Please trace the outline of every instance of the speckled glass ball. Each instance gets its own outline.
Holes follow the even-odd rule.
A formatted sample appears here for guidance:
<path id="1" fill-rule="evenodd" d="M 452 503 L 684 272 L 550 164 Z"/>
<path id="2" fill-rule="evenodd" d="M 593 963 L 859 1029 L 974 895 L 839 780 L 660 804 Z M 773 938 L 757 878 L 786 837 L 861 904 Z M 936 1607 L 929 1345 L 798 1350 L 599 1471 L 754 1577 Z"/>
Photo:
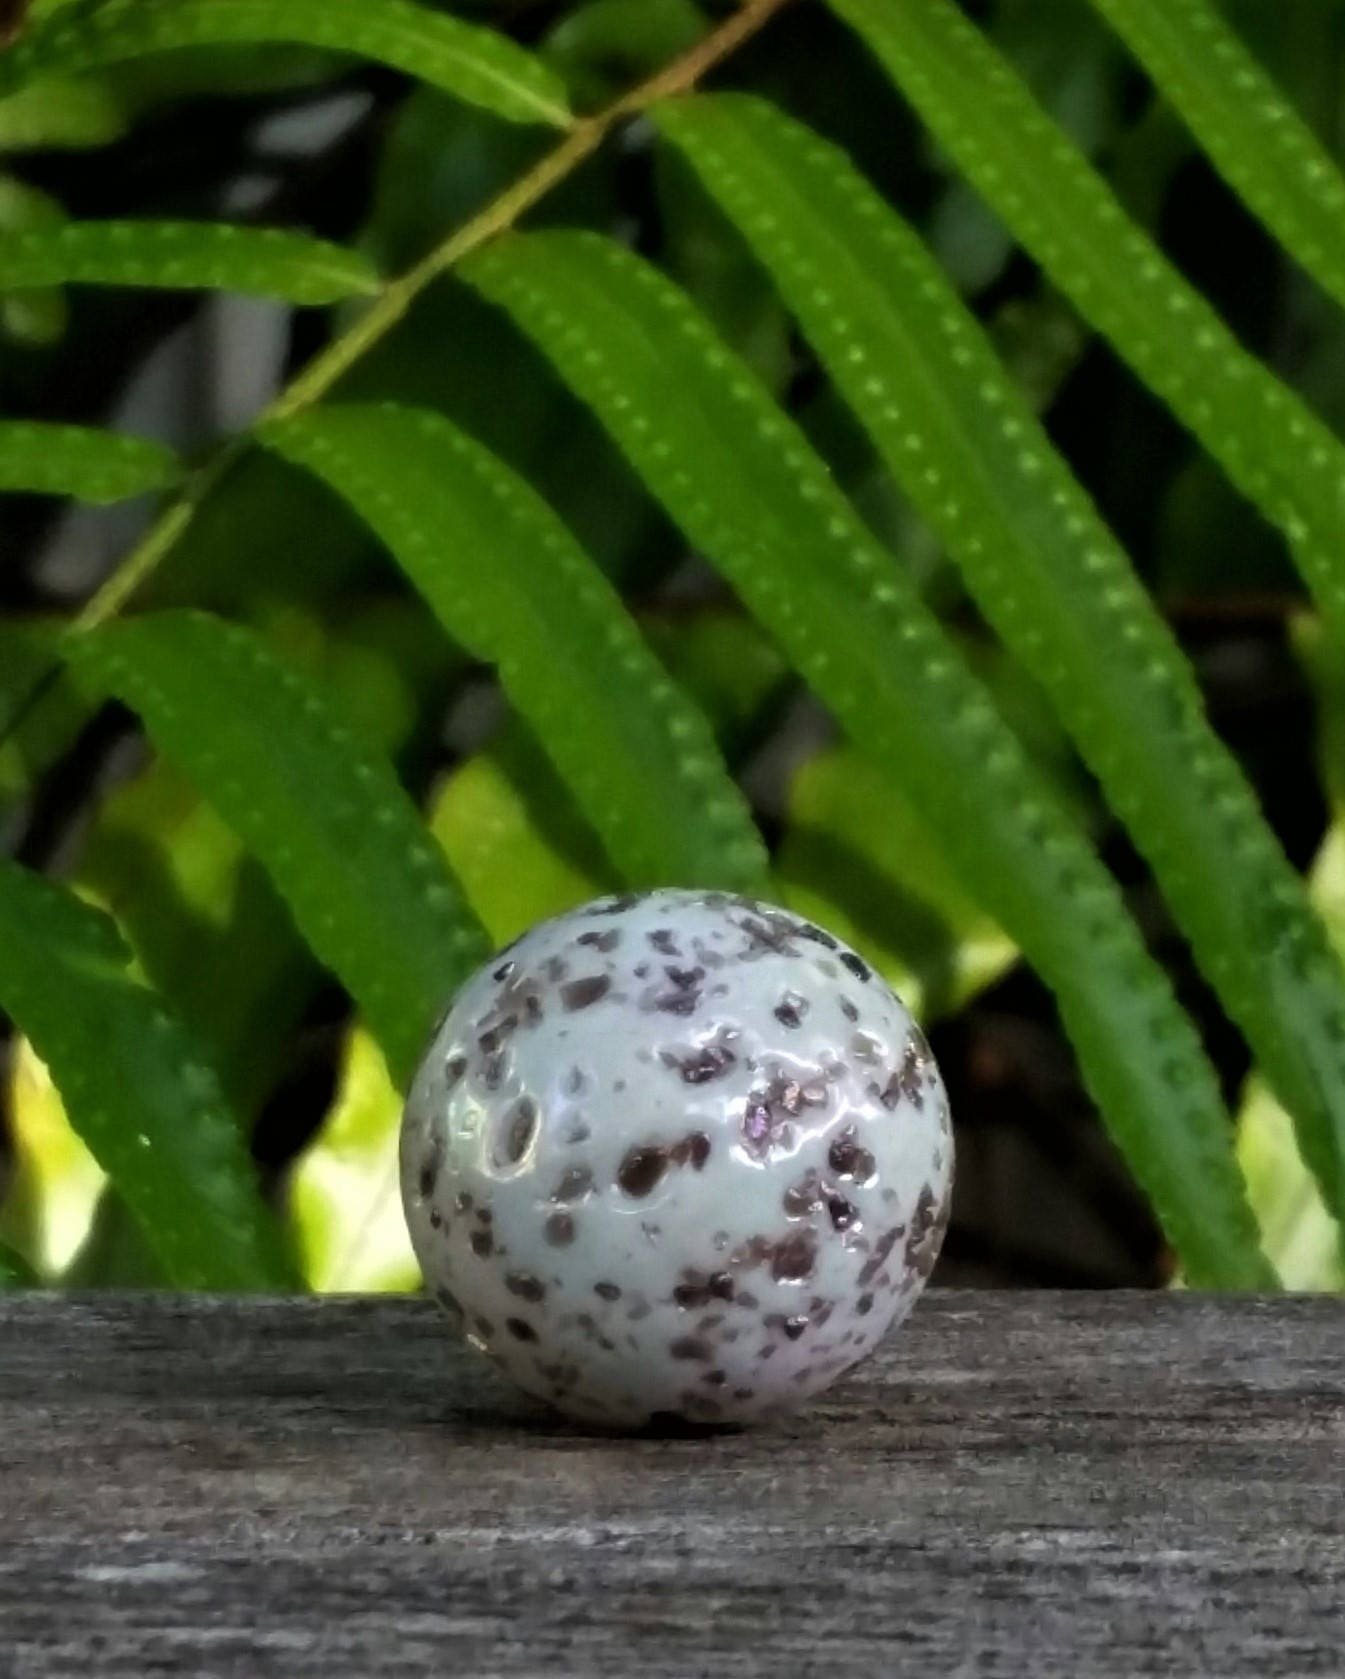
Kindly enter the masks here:
<path id="1" fill-rule="evenodd" d="M 475 1345 L 526 1391 L 585 1421 L 635 1427 L 668 1412 L 699 1422 L 749 1421 L 799 1404 L 864 1357 L 911 1306 L 931 1271 L 947 1221 L 954 1154 L 944 1087 L 925 1041 L 901 1002 L 860 957 L 823 929 L 768 904 L 720 892 L 664 890 L 603 899 L 533 929 L 471 978 L 437 1031 L 409 1096 L 402 1133 L 402 1187 L 411 1236 L 428 1284 Z"/>

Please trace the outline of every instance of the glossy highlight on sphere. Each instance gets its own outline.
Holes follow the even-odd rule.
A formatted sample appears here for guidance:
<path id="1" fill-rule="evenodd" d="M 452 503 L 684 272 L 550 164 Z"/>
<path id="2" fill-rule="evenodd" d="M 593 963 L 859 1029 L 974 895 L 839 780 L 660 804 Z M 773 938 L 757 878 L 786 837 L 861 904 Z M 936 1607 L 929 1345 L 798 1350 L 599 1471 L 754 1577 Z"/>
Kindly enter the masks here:
<path id="1" fill-rule="evenodd" d="M 408 1097 L 401 1139 L 402 1188 L 409 1228 L 427 1283 L 470 1339 L 525 1391 L 586 1422 L 633 1428 L 669 1414 L 704 1423 L 751 1421 L 798 1405 L 863 1358 L 913 1304 L 935 1261 L 949 1214 L 953 1148 L 946 1094 L 926 1042 L 899 1000 L 858 955 L 823 929 L 769 904 L 717 891 L 664 890 L 603 899 L 533 928 L 469 980 L 436 1032 Z"/>

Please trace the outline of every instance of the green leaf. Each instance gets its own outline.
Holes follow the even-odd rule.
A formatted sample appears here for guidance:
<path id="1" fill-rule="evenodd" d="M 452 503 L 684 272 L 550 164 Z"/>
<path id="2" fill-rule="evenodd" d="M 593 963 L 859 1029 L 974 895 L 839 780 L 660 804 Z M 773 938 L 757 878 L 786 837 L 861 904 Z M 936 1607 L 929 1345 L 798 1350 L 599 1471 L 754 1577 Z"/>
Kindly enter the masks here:
<path id="1" fill-rule="evenodd" d="M 1252 1081 L 1239 1120 L 1238 1153 L 1265 1245 L 1288 1288 L 1345 1290 L 1345 1225 L 1327 1209 L 1296 1147 L 1291 1119 L 1258 1081 Z M 1329 831 L 1312 869 L 1312 892 L 1331 931 L 1336 948 L 1345 952 L 1345 822 L 1338 821 Z"/>
<path id="2" fill-rule="evenodd" d="M 74 221 L 55 226 L 0 233 L 0 287 L 4 290 L 69 283 L 178 289 L 211 288 L 274 298 L 298 304 L 318 305 L 377 290 L 377 277 L 362 256 L 305 234 L 208 222 Z"/>
<path id="3" fill-rule="evenodd" d="M 318 1134 L 296 1162 L 290 1179 L 289 1204 L 305 1283 L 316 1292 L 406 1292 L 419 1287 L 420 1272 L 402 1213 L 398 1153 L 402 1099 L 372 1038 L 362 1027 L 352 1029 L 343 1052 L 336 1098 Z"/>
<path id="4" fill-rule="evenodd" d="M 488 747 L 451 772 L 435 800 L 429 822 L 455 874 L 497 948 L 508 944 L 540 920 L 571 910 L 619 886 L 540 749 L 518 724 L 502 729 Z"/>
<path id="5" fill-rule="evenodd" d="M 76 148 L 102 146 L 119 137 L 126 128 L 121 106 L 108 88 L 95 81 L 45 81 L 0 99 L 0 152 L 53 148 Z"/>
<path id="6" fill-rule="evenodd" d="M 59 339 L 66 326 L 65 298 L 59 289 L 22 290 L 7 292 L 0 285 L 0 327 L 10 337 L 32 345 L 47 345 Z M 0 175 L 0 237 L 9 232 L 50 228 L 61 225 L 65 219 L 64 211 L 56 200 L 9 175 Z"/>
<path id="7" fill-rule="evenodd" d="M 1205 1284 L 1266 1285 L 1274 1276 L 1256 1247 L 1255 1230 L 1232 1156 L 1229 1122 L 1194 1032 L 1124 910 L 1118 891 L 895 561 L 868 533 L 797 429 L 670 282 L 617 244 L 584 234 L 547 234 L 503 240 L 464 264 L 463 276 L 507 309 L 603 420 L 632 463 L 702 553 L 721 569 L 839 721 L 891 775 L 943 850 L 958 881 L 1019 946 L 1055 992 L 1089 1086 L 1192 1275 Z"/>
<path id="8" fill-rule="evenodd" d="M 226 44 L 283 43 L 349 52 L 393 67 L 511 121 L 566 124 L 568 113 L 564 83 L 539 60 L 503 35 L 405 0 L 81 0 L 36 23 L 0 60 L 0 87 L 16 87 L 37 77 L 66 76 L 178 48 Z"/>
<path id="9" fill-rule="evenodd" d="M 42 1281 L 64 1280 L 73 1261 L 81 1255 L 106 1185 L 106 1174 L 73 1129 L 49 1071 L 26 1038 L 16 1035 L 9 1052 L 9 1073 L 3 1093 L 8 1124 L 9 1164 L 6 1193 L 0 1207 L 0 1236 L 20 1252 Z"/>
<path id="10" fill-rule="evenodd" d="M 961 568 L 978 603 L 1002 638 L 1041 683 L 1154 870 L 1202 966 L 1298 1123 L 1304 1151 L 1333 1205 L 1345 1211 L 1345 974 L 1236 761 L 1209 726 L 1193 672 L 1120 547 L 998 360 L 982 330 L 918 238 L 834 147 L 757 99 L 723 95 L 663 107 L 658 120 L 756 250 L 892 472 Z"/>
<path id="11" fill-rule="evenodd" d="M 550 507 L 512 469 L 443 418 L 428 411 L 383 406 L 326 407 L 264 428 L 261 441 L 316 473 L 351 505 L 379 536 L 454 639 L 474 656 L 497 666 L 506 692 L 558 769 L 626 882 L 640 887 L 679 883 L 764 891 L 767 859 L 745 803 L 723 765 L 710 726 L 649 651 L 615 591 Z"/>
<path id="12" fill-rule="evenodd" d="M 1315 414 L 1240 344 L 1221 319 L 1125 211 L 1113 191 L 1041 108 L 1011 66 L 951 0 L 828 0 L 834 10 L 860 33 L 963 172 L 1062 291 L 1209 451 L 1244 495 L 1287 533 L 1298 565 L 1337 637 L 1345 641 L 1345 449 Z"/>
<path id="13" fill-rule="evenodd" d="M 47 494 L 98 503 L 113 502 L 170 486 L 181 474 L 173 452 L 155 442 L 77 426 L 0 420 L 0 490 Z"/>
<path id="14" fill-rule="evenodd" d="M 111 920 L 58 887 L 7 861 L 0 861 L 0 1000 L 50 1069 L 73 1125 L 120 1190 L 175 1285 L 190 1287 L 283 1287 L 289 1276 L 274 1225 L 257 1192 L 245 1152 L 211 1069 L 198 1059 L 191 1040 L 152 992 L 128 977 L 129 954 Z"/>
<path id="15" fill-rule="evenodd" d="M 72 638 L 67 647 L 76 668 L 138 712 L 159 749 L 187 775 L 267 869 L 316 955 L 337 974 L 360 1005 L 399 1080 L 409 1077 L 448 996 L 488 952 L 484 936 L 389 765 L 343 722 L 338 708 L 272 657 L 251 633 L 201 613 L 163 612 Z"/>
<path id="16" fill-rule="evenodd" d="M 32 1286 L 36 1281 L 34 1274 L 25 1261 L 16 1253 L 0 1244 L 0 1290 L 25 1286 Z"/>
<path id="17" fill-rule="evenodd" d="M 1334 160 L 1211 0 L 1091 0 L 1141 62 L 1163 96 L 1175 107 L 1222 175 L 1295 258 L 1339 302 L 1345 305 L 1345 182 Z"/>
<path id="18" fill-rule="evenodd" d="M 961 889 L 916 811 L 880 767 L 848 745 L 819 753 L 799 769 L 790 786 L 787 827 L 777 865 L 786 903 L 849 942 L 879 970 L 917 1016 L 926 1022 L 955 1010 L 1007 971 L 1018 955 L 1013 944 Z"/>

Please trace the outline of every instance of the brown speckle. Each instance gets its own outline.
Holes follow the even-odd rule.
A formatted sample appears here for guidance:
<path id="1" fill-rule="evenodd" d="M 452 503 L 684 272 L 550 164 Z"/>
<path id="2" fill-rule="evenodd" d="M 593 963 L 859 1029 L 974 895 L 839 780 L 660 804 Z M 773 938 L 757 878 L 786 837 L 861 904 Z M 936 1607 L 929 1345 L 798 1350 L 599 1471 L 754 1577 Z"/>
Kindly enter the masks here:
<path id="1" fill-rule="evenodd" d="M 786 1318 L 782 1326 L 786 1337 L 792 1340 L 798 1340 L 809 1326 L 809 1317 L 800 1315 Z"/>
<path id="2" fill-rule="evenodd" d="M 531 1273 L 521 1272 L 512 1272 L 507 1275 L 505 1279 L 507 1289 L 516 1296 L 532 1303 L 540 1302 L 546 1294 L 545 1284 Z"/>
<path id="3" fill-rule="evenodd" d="M 927 1184 L 922 1186 L 913 1216 L 905 1250 L 905 1260 L 907 1267 L 920 1277 L 928 1277 L 933 1268 L 947 1225 L 951 1206 L 951 1198 L 945 1195 L 942 1205 L 936 1200 L 932 1188 Z"/>
<path id="4" fill-rule="evenodd" d="M 646 936 L 649 943 L 654 949 L 664 955 L 675 957 L 680 956 L 680 950 L 677 944 L 672 930 L 668 928 L 660 928 L 649 932 Z"/>
<path id="5" fill-rule="evenodd" d="M 874 1297 L 872 1293 L 866 1292 L 860 1296 L 856 1303 L 855 1310 L 858 1315 L 867 1315 L 872 1309 L 874 1302 Z"/>
<path id="6" fill-rule="evenodd" d="M 601 1298 L 610 1302 L 620 1298 L 622 1291 L 619 1285 L 611 1282 L 602 1281 L 594 1285 L 594 1292 Z"/>
<path id="7" fill-rule="evenodd" d="M 674 1164 L 681 1166 L 689 1163 L 696 1172 L 702 1170 L 711 1153 L 711 1140 L 705 1132 L 692 1132 L 683 1137 L 671 1150 L 670 1157 Z"/>
<path id="8" fill-rule="evenodd" d="M 711 1345 L 700 1337 L 686 1336 L 673 1340 L 668 1347 L 671 1355 L 675 1360 L 709 1362 L 713 1357 Z"/>
<path id="9" fill-rule="evenodd" d="M 491 1340 L 496 1333 L 494 1324 L 488 1319 L 483 1316 L 477 1315 L 472 1320 L 474 1329 L 483 1340 Z"/>
<path id="10" fill-rule="evenodd" d="M 507 1119 L 504 1140 L 505 1159 L 510 1163 L 516 1163 L 523 1159 L 536 1134 L 539 1116 L 536 1102 L 524 1095 L 516 1102 Z"/>
<path id="11" fill-rule="evenodd" d="M 795 992 L 786 991 L 773 1010 L 774 1016 L 779 1023 L 789 1029 L 797 1029 L 801 1026 L 809 1006 L 805 998 Z"/>
<path id="12" fill-rule="evenodd" d="M 504 962 L 494 970 L 493 977 L 497 983 L 502 983 L 511 977 L 515 970 L 516 965 L 514 961 L 510 960 Z"/>
<path id="13" fill-rule="evenodd" d="M 871 977 L 871 971 L 866 963 L 852 951 L 842 951 L 839 955 L 839 960 L 845 968 L 863 983 L 868 983 Z"/>
<path id="14" fill-rule="evenodd" d="M 597 975 L 571 981 L 559 988 L 562 1003 L 567 1012 L 574 1012 L 590 1006 L 607 994 L 611 986 L 611 979 L 606 975 Z"/>
<path id="15" fill-rule="evenodd" d="M 587 911 L 588 916 L 607 916 L 621 914 L 635 907 L 641 901 L 638 893 L 626 893 L 608 897 L 593 904 Z"/>
<path id="16" fill-rule="evenodd" d="M 494 1252 L 494 1239 L 492 1231 L 487 1228 L 472 1231 L 470 1238 L 470 1245 L 474 1254 L 480 1258 L 487 1258 Z"/>
<path id="17" fill-rule="evenodd" d="M 467 1067 L 467 1058 L 460 1053 L 451 1056 L 446 1060 L 444 1068 L 445 1090 L 450 1093 L 462 1079 Z"/>
<path id="18" fill-rule="evenodd" d="M 458 1214 L 462 1215 L 471 1211 L 474 1204 L 474 1199 L 470 1191 L 459 1191 L 455 1201 L 455 1208 Z"/>
<path id="19" fill-rule="evenodd" d="M 784 1192 L 783 1207 L 787 1217 L 794 1219 L 808 1217 L 822 1202 L 821 1184 L 816 1171 L 810 1171 Z"/>
<path id="20" fill-rule="evenodd" d="M 537 1334 L 533 1327 L 524 1320 L 514 1317 L 508 1317 L 506 1321 L 506 1328 L 511 1335 L 519 1341 L 532 1343 L 538 1340 Z"/>
<path id="21" fill-rule="evenodd" d="M 503 1078 L 506 1060 L 506 1053 L 501 1050 L 483 1057 L 481 1068 L 481 1079 L 485 1088 L 492 1091 L 499 1088 Z"/>
<path id="22" fill-rule="evenodd" d="M 554 1202 L 567 1203 L 582 1199 L 592 1193 L 594 1185 L 593 1175 L 590 1168 L 582 1166 L 575 1166 L 564 1169 L 550 1197 Z"/>
<path id="23" fill-rule="evenodd" d="M 722 1076 L 735 1064 L 736 1058 L 732 1051 L 721 1045 L 705 1045 L 684 1056 L 679 1056 L 669 1052 L 663 1052 L 661 1058 L 665 1065 L 677 1069 L 683 1081 L 691 1085 L 700 1085 Z"/>
<path id="24" fill-rule="evenodd" d="M 859 1274 L 858 1280 L 861 1287 L 865 1287 L 872 1282 L 882 1269 L 897 1242 L 905 1232 L 905 1225 L 899 1225 L 886 1232 L 879 1238 Z"/>
<path id="25" fill-rule="evenodd" d="M 557 1211 L 549 1215 L 545 1222 L 544 1233 L 546 1241 L 552 1246 L 561 1247 L 570 1245 L 574 1241 L 576 1228 L 574 1219 L 569 1213 Z"/>
<path id="26" fill-rule="evenodd" d="M 844 1016 L 852 1023 L 856 1023 L 859 1018 L 859 1012 L 856 1006 L 850 999 L 842 997 L 839 1005 Z"/>
<path id="27" fill-rule="evenodd" d="M 617 1183 L 624 1193 L 633 1198 L 644 1198 L 652 1192 L 662 1178 L 668 1166 L 668 1150 L 656 1145 L 634 1147 L 627 1152 L 618 1170 Z"/>
<path id="28" fill-rule="evenodd" d="M 621 941 L 622 934 L 619 927 L 601 931 L 590 931 L 580 935 L 577 941 L 579 945 L 591 947 L 605 954 L 614 951 Z"/>
<path id="29" fill-rule="evenodd" d="M 443 1163 L 444 1147 L 442 1136 L 437 1133 L 432 1136 L 429 1150 L 422 1159 L 419 1170 L 417 1183 L 420 1199 L 424 1201 L 429 1199 L 433 1193 Z"/>
<path id="30" fill-rule="evenodd" d="M 840 1177 L 862 1183 L 870 1182 L 876 1173 L 876 1163 L 872 1153 L 858 1144 L 853 1127 L 848 1129 L 833 1141 L 828 1151 L 828 1162 L 832 1170 Z"/>
<path id="31" fill-rule="evenodd" d="M 719 1387 L 727 1384 L 727 1376 L 725 1371 L 721 1369 L 713 1369 L 704 1373 L 701 1379 L 704 1384 L 713 1387 Z"/>
<path id="32" fill-rule="evenodd" d="M 776 1244 L 772 1265 L 772 1275 L 776 1281 L 802 1281 L 812 1275 L 816 1259 L 816 1244 L 810 1232 L 797 1232 Z"/>
<path id="33" fill-rule="evenodd" d="M 833 1227 L 839 1231 L 847 1230 L 855 1224 L 858 1218 L 858 1209 L 842 1195 L 833 1194 L 828 1198 L 827 1205 Z"/>
<path id="34" fill-rule="evenodd" d="M 564 1084 L 564 1093 L 570 1096 L 576 1096 L 582 1093 L 586 1085 L 585 1075 L 580 1067 L 576 1065 L 570 1069 Z"/>
<path id="35" fill-rule="evenodd" d="M 838 942 L 833 936 L 814 924 L 807 922 L 802 922 L 797 929 L 797 936 L 821 945 L 828 949 L 834 950 L 838 948 Z"/>

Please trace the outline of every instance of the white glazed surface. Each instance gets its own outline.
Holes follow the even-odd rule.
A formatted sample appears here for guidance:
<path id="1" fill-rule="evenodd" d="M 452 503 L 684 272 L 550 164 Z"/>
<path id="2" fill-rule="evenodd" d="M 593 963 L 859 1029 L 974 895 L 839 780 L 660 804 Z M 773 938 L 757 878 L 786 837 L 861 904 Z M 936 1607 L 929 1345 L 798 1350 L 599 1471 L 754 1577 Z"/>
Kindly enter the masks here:
<path id="1" fill-rule="evenodd" d="M 787 911 L 724 893 L 666 890 L 603 900 L 536 927 L 471 978 L 437 1031 L 408 1098 L 401 1143 L 402 1187 L 411 1236 L 428 1284 L 477 1346 L 526 1391 L 585 1421 L 633 1427 L 670 1413 L 695 1422 L 749 1421 L 800 1404 L 862 1358 L 911 1307 L 931 1269 L 947 1222 L 954 1154 L 945 1091 L 927 1046 L 901 1002 L 849 947 Z"/>

